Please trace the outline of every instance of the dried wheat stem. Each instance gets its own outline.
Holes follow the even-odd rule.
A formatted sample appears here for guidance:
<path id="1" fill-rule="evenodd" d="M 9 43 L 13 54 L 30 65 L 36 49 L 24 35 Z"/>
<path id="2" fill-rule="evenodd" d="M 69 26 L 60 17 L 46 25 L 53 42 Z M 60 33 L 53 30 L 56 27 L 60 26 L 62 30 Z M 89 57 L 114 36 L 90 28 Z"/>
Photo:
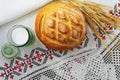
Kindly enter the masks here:
<path id="1" fill-rule="evenodd" d="M 102 39 L 99 32 L 97 32 L 95 27 L 91 19 L 90 21 L 90 18 L 86 17 L 86 19 L 92 29 L 97 35 L 96 36 L 100 39 L 102 43 L 106 48 L 108 52 L 110 52 L 110 48 L 108 46 Z M 110 55 L 112 55 L 111 53 Z"/>

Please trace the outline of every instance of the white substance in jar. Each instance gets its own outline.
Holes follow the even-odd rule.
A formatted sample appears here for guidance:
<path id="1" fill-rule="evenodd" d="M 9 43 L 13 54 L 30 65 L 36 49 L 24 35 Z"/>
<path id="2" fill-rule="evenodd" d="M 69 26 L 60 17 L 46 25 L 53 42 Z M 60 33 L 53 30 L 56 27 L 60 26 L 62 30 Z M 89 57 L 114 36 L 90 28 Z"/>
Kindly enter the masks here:
<path id="1" fill-rule="evenodd" d="M 28 31 L 25 29 L 20 27 L 15 29 L 12 31 L 12 40 L 15 44 L 19 45 L 23 45 L 28 41 L 29 37 Z"/>

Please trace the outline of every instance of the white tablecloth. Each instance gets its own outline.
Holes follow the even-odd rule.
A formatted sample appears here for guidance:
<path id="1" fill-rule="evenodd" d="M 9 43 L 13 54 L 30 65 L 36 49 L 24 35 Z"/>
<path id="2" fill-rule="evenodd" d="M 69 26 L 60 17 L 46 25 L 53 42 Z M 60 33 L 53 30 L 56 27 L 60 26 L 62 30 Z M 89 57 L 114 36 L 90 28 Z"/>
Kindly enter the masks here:
<path id="1" fill-rule="evenodd" d="M 2 25 L 17 18 L 27 14 L 31 12 L 36 10 L 37 9 L 50 2 L 51 1 L 53 0 L 0 0 L 0 25 Z"/>

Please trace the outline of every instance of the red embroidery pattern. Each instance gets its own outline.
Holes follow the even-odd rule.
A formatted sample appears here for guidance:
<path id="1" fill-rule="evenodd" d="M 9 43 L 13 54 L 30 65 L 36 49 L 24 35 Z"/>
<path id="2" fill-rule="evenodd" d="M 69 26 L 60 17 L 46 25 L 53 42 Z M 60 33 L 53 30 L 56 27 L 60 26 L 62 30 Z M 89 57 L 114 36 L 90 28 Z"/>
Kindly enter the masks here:
<path id="1" fill-rule="evenodd" d="M 11 73 L 14 71 L 18 71 L 16 72 L 22 73 L 25 66 L 26 65 L 28 65 L 29 68 L 33 68 L 33 66 L 32 62 L 34 61 L 38 61 L 39 63 L 42 62 L 43 58 L 46 56 L 49 58 L 47 59 L 53 60 L 53 56 L 51 55 L 53 55 L 53 51 L 51 50 L 49 50 L 44 53 L 40 53 L 40 51 L 36 50 L 35 49 L 34 54 L 35 54 L 31 59 L 28 54 L 25 54 L 24 57 L 25 60 L 23 61 L 15 60 L 15 65 L 13 67 L 9 67 L 9 64 L 7 63 L 4 64 L 4 67 L 7 69 L 5 71 L 0 73 L 0 77 L 4 77 L 3 78 L 7 75 L 9 75 L 9 78 L 12 79 L 14 78 L 14 74 Z"/>

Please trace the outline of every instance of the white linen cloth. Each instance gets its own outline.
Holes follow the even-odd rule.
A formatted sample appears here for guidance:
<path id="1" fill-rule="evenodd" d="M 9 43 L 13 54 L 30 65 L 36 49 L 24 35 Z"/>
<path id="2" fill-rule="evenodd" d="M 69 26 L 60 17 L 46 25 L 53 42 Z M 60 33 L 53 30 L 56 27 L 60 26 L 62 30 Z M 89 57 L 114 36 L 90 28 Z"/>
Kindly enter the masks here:
<path id="1" fill-rule="evenodd" d="M 18 18 L 19 17 L 29 13 L 32 11 L 36 10 L 37 9 L 50 2 L 51 1 L 53 0 L 0 0 L 0 25 L 2 25 L 8 22 Z"/>

